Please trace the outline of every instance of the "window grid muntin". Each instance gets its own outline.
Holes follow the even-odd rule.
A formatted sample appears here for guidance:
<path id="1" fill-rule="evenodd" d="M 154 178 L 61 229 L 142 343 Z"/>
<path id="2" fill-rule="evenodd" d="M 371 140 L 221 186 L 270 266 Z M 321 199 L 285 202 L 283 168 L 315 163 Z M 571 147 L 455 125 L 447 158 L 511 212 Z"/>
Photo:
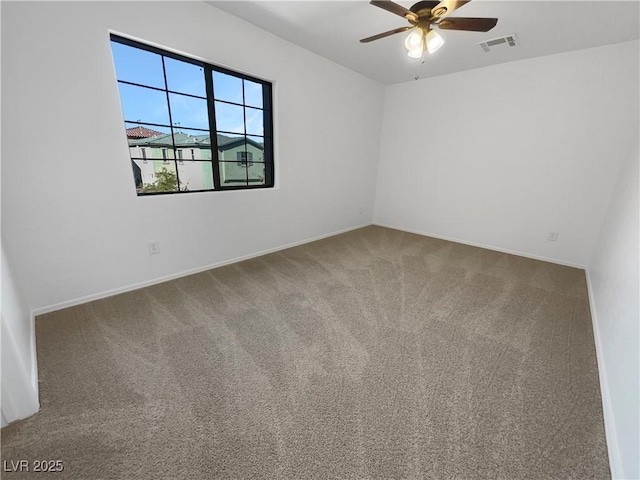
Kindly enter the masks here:
<path id="1" fill-rule="evenodd" d="M 118 80 L 118 83 L 122 83 L 128 85 L 140 87 L 163 92 L 167 92 L 173 94 L 181 95 L 199 99 L 206 100 L 208 99 L 205 97 L 187 93 L 175 91 L 174 90 L 166 89 L 161 88 L 129 81 L 123 80 Z M 255 106 L 250 108 L 256 108 Z M 226 103 L 231 103 L 230 101 Z"/>

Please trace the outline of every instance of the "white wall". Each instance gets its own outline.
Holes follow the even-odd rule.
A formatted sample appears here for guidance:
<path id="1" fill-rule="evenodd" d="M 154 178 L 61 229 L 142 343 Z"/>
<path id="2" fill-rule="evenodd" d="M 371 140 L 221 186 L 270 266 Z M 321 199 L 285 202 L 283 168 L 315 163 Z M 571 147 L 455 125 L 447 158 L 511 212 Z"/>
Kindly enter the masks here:
<path id="1" fill-rule="evenodd" d="M 7 253 L 22 284 L 29 307 L 41 312 L 110 292 L 354 227 L 371 223 L 383 103 L 383 86 L 201 2 L 2 2 L 2 219 Z M 135 192 L 107 29 L 126 34 L 274 82 L 276 189 L 205 193 L 137 198 Z M 161 254 L 148 256 L 147 241 L 159 240 Z"/>
<path id="2" fill-rule="evenodd" d="M 638 41 L 526 60 L 391 86 L 386 93 L 374 222 L 380 224 L 584 267 L 590 259 L 620 167 L 637 127 L 638 109 Z M 549 231 L 560 231 L 557 243 L 545 239 Z"/>
<path id="3" fill-rule="evenodd" d="M 636 143 L 620 175 L 613 198 L 609 206 L 594 254 L 588 266 L 588 274 L 595 332 L 597 341 L 599 366 L 605 409 L 608 444 L 614 478 L 640 479 L 640 441 L 639 437 L 640 381 L 639 364 L 640 316 L 639 312 L 640 292 L 639 269 L 640 265 L 639 218 L 640 213 L 639 194 L 639 174 L 640 154 L 638 150 L 638 131 L 636 130 Z"/>
<path id="4" fill-rule="evenodd" d="M 0 398 L 2 427 L 13 421 L 24 418 L 36 412 L 39 407 L 35 356 L 34 327 L 32 316 L 14 277 L 12 269 L 2 247 L 1 266 L 2 270 L 1 287 L 1 303 L 2 309 L 0 317 L 1 355 L 1 391 Z"/>

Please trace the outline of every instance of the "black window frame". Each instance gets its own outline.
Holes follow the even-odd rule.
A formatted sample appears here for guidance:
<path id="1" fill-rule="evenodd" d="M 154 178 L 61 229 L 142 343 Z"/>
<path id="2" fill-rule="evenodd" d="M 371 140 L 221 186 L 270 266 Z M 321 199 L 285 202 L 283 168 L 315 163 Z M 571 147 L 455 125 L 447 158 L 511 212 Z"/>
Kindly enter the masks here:
<path id="1" fill-rule="evenodd" d="M 137 196 L 169 195 L 173 194 L 235 190 L 246 190 L 274 188 L 275 184 L 274 148 L 273 139 L 273 90 L 271 82 L 242 73 L 143 43 L 139 41 L 111 33 L 110 41 L 146 51 L 201 67 L 205 78 L 209 124 L 211 159 L 195 159 L 191 148 L 191 161 L 212 163 L 213 189 L 187 190 L 180 190 L 180 182 L 178 164 L 179 160 L 177 153 L 179 149 L 175 144 L 174 129 L 178 129 L 179 125 L 173 125 L 171 118 L 171 107 L 168 97 L 170 93 L 185 94 L 168 89 L 166 82 L 166 72 L 163 59 L 163 71 L 165 75 L 165 88 L 159 88 L 118 79 L 116 71 L 116 80 L 119 86 L 120 83 L 162 91 L 167 94 L 167 106 L 169 113 L 169 125 L 151 123 L 123 117 L 126 132 L 128 123 L 150 128 L 159 127 L 170 129 L 173 146 L 168 148 L 174 150 L 173 158 L 163 158 L 164 161 L 174 162 L 177 182 L 177 190 L 162 192 L 142 192 L 136 188 Z M 217 130 L 215 108 L 215 101 L 263 111 L 263 159 L 265 175 L 264 184 L 251 183 L 247 173 L 247 185 L 225 185 L 221 181 L 219 152 L 217 134 L 242 135 L 247 143 L 250 137 L 260 137 L 260 135 L 248 133 L 241 134 Z M 214 91 L 213 72 L 218 72 L 262 85 L 262 109 L 245 104 L 244 91 L 243 87 L 243 104 L 215 98 Z M 140 158 L 130 156 L 130 161 L 134 164 L 133 160 L 144 160 Z M 134 168 L 134 182 L 136 177 Z M 250 165 L 244 164 L 247 169 Z"/>

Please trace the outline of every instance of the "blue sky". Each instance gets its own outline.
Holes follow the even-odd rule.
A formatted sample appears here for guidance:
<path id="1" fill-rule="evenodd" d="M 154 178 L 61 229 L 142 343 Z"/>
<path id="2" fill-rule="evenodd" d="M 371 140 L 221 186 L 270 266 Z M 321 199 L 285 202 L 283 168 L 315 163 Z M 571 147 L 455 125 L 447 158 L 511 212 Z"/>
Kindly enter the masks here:
<path id="1" fill-rule="evenodd" d="M 248 107 L 262 107 L 262 84 L 217 72 L 213 72 L 213 82 L 217 130 L 250 135 L 264 135 L 262 110 L 235 105 L 226 102 L 243 103 L 243 85 L 245 102 Z M 190 63 L 164 57 L 167 88 L 178 93 L 169 93 L 169 100 L 173 125 L 186 132 L 187 129 L 209 129 L 204 69 Z M 118 79 L 152 87 L 165 88 L 165 81 L 163 72 L 161 55 L 111 41 L 111 45 Z M 169 125 L 169 114 L 165 92 L 137 86 L 119 83 L 120 95 L 125 120 L 137 121 Z M 181 93 L 202 97 L 196 98 Z"/>

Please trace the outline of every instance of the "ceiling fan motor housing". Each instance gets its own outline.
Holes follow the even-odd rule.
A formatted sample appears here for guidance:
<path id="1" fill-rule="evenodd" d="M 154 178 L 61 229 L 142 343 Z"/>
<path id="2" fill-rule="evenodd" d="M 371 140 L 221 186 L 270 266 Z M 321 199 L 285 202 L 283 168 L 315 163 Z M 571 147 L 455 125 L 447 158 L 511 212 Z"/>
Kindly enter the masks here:
<path id="1" fill-rule="evenodd" d="M 440 7 L 434 11 L 433 9 L 441 2 L 438 1 L 426 0 L 418 2 L 411 7 L 410 6 L 410 11 L 414 12 L 421 18 L 425 17 L 427 18 L 436 17 L 442 15 L 447 11 L 446 7 Z"/>

